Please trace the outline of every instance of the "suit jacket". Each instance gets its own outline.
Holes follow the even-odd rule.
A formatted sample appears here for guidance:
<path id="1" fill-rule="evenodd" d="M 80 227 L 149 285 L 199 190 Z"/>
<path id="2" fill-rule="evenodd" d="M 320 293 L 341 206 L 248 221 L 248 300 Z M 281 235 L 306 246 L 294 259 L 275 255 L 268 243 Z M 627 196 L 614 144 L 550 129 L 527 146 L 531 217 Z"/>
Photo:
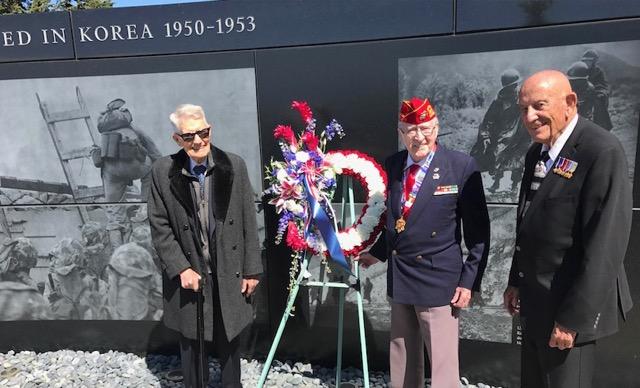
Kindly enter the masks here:
<path id="1" fill-rule="evenodd" d="M 615 137 L 600 127 L 580 117 L 575 128 L 558 156 L 577 162 L 577 168 L 570 179 L 553 172 L 553 166 L 543 180 L 528 208 L 524 213 L 525 198 L 542 144 L 534 144 L 527 153 L 518 209 L 516 246 L 509 278 L 509 285 L 520 287 L 521 314 L 525 319 L 525 331 L 546 340 L 549 336 L 555 322 L 578 332 L 576 343 L 583 343 L 618 331 L 619 316 L 625 317 L 632 305 L 623 261 L 630 233 L 632 210 L 632 194 L 626 159 L 621 145 Z"/>
<path id="2" fill-rule="evenodd" d="M 395 221 L 400 218 L 403 187 L 403 171 L 407 158 L 407 151 L 399 152 L 386 159 L 385 166 L 388 177 L 387 221 L 385 231 L 369 252 L 381 260 L 388 260 L 387 281 L 387 292 L 395 303 L 410 304 L 428 307 L 449 305 L 457 286 L 478 290 L 487 259 L 489 248 L 489 221 L 480 172 L 473 158 L 439 145 L 408 217 L 405 230 L 398 234 L 395 229 Z M 443 186 L 457 185 L 457 193 L 441 194 Z M 463 259 L 461 244 L 463 233 L 465 244 L 469 252 L 467 259 Z"/>
<path id="3" fill-rule="evenodd" d="M 244 161 L 238 156 L 211 146 L 213 167 L 212 174 L 211 206 L 215 220 L 215 244 L 211 243 L 212 258 L 215 262 L 214 274 L 218 284 L 218 295 L 212 295 L 212 287 L 208 284 L 204 286 L 204 313 L 205 340 L 212 340 L 213 326 L 213 297 L 219 298 L 226 335 L 230 341 L 252 320 L 253 312 L 250 301 L 241 294 L 241 282 L 244 276 L 260 274 L 262 270 L 252 189 Z M 181 288 L 179 274 L 190 267 L 211 282 L 205 264 L 196 211 L 191 178 L 183 173 L 189 169 L 188 155 L 182 150 L 175 154 L 158 159 L 153 165 L 151 189 L 148 204 L 148 213 L 154 245 L 158 253 L 163 274 L 164 322 L 167 327 L 179 331 L 187 338 L 196 339 L 196 294 L 192 291 Z"/>

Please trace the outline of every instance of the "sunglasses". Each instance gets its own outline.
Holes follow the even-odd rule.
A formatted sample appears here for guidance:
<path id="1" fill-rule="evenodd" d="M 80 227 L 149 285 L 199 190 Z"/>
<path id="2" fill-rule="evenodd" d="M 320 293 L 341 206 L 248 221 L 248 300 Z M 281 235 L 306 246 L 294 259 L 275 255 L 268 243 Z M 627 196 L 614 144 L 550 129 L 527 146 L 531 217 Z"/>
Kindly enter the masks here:
<path id="1" fill-rule="evenodd" d="M 183 141 L 187 142 L 191 142 L 194 140 L 196 135 L 199 136 L 202 140 L 209 138 L 211 126 L 206 128 L 202 129 L 195 132 L 186 133 L 180 134 L 181 133 L 176 133 L 176 135 L 180 137 Z"/>

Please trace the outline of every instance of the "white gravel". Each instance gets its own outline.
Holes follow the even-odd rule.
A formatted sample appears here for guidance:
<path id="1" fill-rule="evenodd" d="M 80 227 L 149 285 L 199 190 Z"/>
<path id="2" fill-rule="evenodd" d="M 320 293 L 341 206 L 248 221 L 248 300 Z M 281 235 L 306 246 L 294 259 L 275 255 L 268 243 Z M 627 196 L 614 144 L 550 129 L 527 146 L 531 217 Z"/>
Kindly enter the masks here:
<path id="1" fill-rule="evenodd" d="M 29 351 L 0 353 L 0 387 L 22 388 L 45 387 L 84 388 L 111 387 L 115 388 L 128 387 L 142 388 L 149 387 L 183 387 L 182 383 L 176 380 L 169 372 L 180 369 L 180 362 L 178 356 L 170 356 L 150 354 L 144 357 L 129 353 L 109 351 L 105 353 L 64 350 L 39 353 Z M 265 386 L 283 388 L 306 387 L 335 387 L 335 368 L 328 368 L 305 363 L 288 361 L 282 362 L 275 360 Z M 255 360 L 249 361 L 242 359 L 242 382 L 244 387 L 256 387 L 264 364 Z M 363 375 L 361 370 L 351 367 L 342 369 L 341 388 L 363 387 Z M 371 388 L 387 387 L 389 382 L 389 373 L 372 371 L 369 378 Z M 209 359 L 209 368 L 211 375 L 209 387 L 218 387 L 220 382 L 220 367 L 216 359 Z M 482 383 L 470 384 L 464 376 L 461 380 L 461 388 L 497 388 Z M 430 386 L 427 380 L 426 388 Z"/>

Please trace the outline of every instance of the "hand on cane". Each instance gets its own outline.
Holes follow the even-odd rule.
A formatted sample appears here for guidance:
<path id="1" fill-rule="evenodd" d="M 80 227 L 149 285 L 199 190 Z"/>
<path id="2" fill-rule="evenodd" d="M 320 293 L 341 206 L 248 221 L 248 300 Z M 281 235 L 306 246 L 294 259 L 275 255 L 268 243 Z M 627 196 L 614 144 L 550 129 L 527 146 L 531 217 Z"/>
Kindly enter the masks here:
<path id="1" fill-rule="evenodd" d="M 181 287 L 185 289 L 190 289 L 196 292 L 198 291 L 200 286 L 201 276 L 191 268 L 188 268 L 180 273 Z"/>

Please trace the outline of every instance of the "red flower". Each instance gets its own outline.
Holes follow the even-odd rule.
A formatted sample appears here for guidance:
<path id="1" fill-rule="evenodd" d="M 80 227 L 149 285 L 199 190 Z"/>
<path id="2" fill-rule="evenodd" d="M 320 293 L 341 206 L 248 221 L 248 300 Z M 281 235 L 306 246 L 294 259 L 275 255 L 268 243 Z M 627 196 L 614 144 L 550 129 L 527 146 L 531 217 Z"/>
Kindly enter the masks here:
<path id="1" fill-rule="evenodd" d="M 301 236 L 296 224 L 293 221 L 289 221 L 288 226 L 286 238 L 286 242 L 289 247 L 295 251 L 302 251 L 306 249 L 306 244 L 305 240 Z"/>
<path id="2" fill-rule="evenodd" d="M 277 139 L 281 139 L 292 145 L 296 143 L 296 138 L 291 126 L 279 125 L 275 127 L 274 133 L 274 137 Z"/>
<path id="3" fill-rule="evenodd" d="M 306 146 L 309 151 L 313 151 L 317 150 L 318 145 L 319 141 L 318 137 L 312 132 L 306 132 L 303 134 L 302 139 Z"/>
<path id="4" fill-rule="evenodd" d="M 292 109 L 296 109 L 298 111 L 305 123 L 309 123 L 313 118 L 313 114 L 309 106 L 306 102 L 302 101 L 303 102 L 297 101 L 293 101 L 291 107 Z"/>

